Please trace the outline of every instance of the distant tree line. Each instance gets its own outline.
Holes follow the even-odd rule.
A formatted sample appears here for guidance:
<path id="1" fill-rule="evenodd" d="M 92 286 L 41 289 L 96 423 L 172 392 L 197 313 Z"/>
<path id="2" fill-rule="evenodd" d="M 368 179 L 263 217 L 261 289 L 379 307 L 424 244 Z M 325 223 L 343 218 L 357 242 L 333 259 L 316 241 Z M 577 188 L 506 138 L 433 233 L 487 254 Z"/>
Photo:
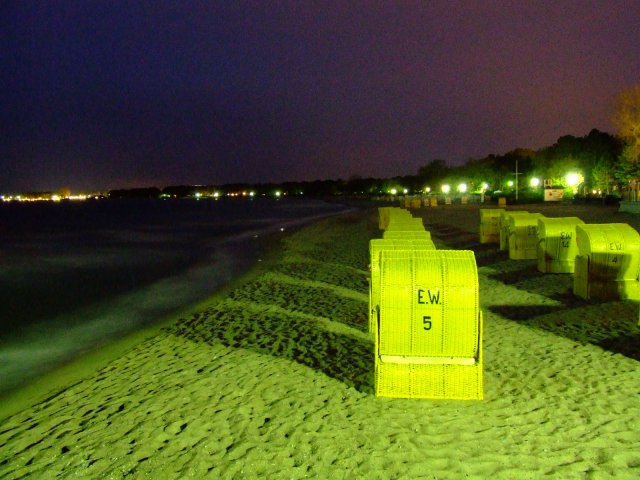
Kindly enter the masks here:
<path id="1" fill-rule="evenodd" d="M 453 188 L 460 183 L 466 183 L 469 192 L 484 190 L 488 193 L 499 191 L 508 194 L 514 190 L 517 169 L 520 191 L 531 189 L 528 182 L 533 177 L 564 188 L 568 187 L 566 175 L 571 172 L 582 174 L 580 192 L 599 192 L 604 195 L 619 191 L 631 178 L 638 176 L 637 165 L 626 160 L 622 155 L 625 148 L 624 141 L 619 137 L 594 129 L 587 135 L 579 138 L 571 135 L 562 136 L 552 145 L 536 151 L 530 149 L 518 148 L 501 155 L 492 154 L 480 159 L 470 159 L 460 166 L 450 166 L 442 159 L 434 159 L 419 168 L 416 174 L 389 178 L 364 178 L 357 176 L 347 179 L 259 184 L 188 185 L 110 190 L 109 198 L 186 198 L 200 195 L 205 196 L 250 193 L 258 196 L 275 194 L 320 196 L 353 195 L 373 196 L 386 195 L 392 192 L 413 194 L 424 193 L 427 188 L 436 193 L 444 182 Z"/>

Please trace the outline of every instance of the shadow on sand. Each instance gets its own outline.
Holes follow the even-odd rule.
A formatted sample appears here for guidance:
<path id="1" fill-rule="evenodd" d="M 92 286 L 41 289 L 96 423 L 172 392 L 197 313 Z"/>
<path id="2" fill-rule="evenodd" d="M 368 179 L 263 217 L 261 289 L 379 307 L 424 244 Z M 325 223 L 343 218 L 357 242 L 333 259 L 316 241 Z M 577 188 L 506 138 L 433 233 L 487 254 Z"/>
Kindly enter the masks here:
<path id="1" fill-rule="evenodd" d="M 368 321 L 368 309 L 366 272 L 357 268 L 366 268 L 371 218 L 361 216 L 357 222 L 348 216 L 326 220 L 295 233 L 286 241 L 281 257 L 262 274 L 232 290 L 224 300 L 175 324 L 168 332 L 193 341 L 210 345 L 220 342 L 229 347 L 246 349 L 290 360 L 319 371 L 364 393 L 374 393 L 374 353 L 373 342 L 366 333 Z M 365 252 L 361 259 L 353 252 Z M 322 252 L 333 252 L 331 256 Z"/>

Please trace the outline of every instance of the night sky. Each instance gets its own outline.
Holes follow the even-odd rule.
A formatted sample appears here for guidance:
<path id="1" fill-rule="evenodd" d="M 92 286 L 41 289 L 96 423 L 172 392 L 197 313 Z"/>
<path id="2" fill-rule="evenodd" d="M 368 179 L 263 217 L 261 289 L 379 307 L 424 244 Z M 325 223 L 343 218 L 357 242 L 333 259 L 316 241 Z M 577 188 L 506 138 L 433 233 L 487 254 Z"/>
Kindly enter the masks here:
<path id="1" fill-rule="evenodd" d="M 640 1 L 329 1 L 257 1 L 67 0 L 53 1 L 7 0 L 0 2 L 0 192 L 69 188 L 88 191 L 123 187 L 268 182 L 410 175 L 433 159 L 444 159 L 451 165 L 520 147 L 536 149 L 553 144 L 562 135 L 586 136 L 593 127 L 614 134 L 610 122 L 613 98 L 622 88 L 640 82 Z"/>

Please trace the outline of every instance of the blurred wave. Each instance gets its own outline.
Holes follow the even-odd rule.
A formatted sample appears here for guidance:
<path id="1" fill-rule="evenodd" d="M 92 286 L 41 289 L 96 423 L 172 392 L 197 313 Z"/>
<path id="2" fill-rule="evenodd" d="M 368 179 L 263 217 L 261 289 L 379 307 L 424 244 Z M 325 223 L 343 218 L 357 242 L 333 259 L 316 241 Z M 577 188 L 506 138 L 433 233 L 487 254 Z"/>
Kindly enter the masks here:
<path id="1" fill-rule="evenodd" d="M 19 387 L 66 361 L 137 330 L 153 324 L 206 298 L 233 279 L 248 270 L 260 254 L 263 244 L 256 240 L 265 235 L 285 230 L 348 209 L 343 206 L 321 202 L 255 202 L 242 205 L 222 202 L 204 207 L 196 202 L 181 202 L 177 205 L 131 201 L 125 210 L 119 201 L 114 205 L 76 205 L 54 210 L 62 205 L 52 205 L 39 211 L 20 208 L 9 213 L 4 206 L 0 210 L 4 233 L 0 242 L 0 394 Z"/>

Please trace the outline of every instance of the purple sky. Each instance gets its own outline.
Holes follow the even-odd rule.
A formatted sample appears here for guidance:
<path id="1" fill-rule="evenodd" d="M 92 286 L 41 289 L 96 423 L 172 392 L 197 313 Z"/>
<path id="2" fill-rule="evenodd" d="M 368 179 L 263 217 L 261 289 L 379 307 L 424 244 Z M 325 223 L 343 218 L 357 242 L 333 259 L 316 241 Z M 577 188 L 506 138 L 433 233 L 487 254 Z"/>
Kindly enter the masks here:
<path id="1" fill-rule="evenodd" d="M 107 0 L 7 1 L 0 3 L 0 127 L 0 192 L 58 189 L 65 186 L 75 190 L 178 184 L 211 184 L 348 178 L 353 175 L 380 177 L 414 174 L 433 158 L 453 164 L 522 147 L 535 149 L 552 144 L 562 135 L 584 136 L 594 127 L 614 134 L 610 122 L 613 96 L 625 87 L 640 82 L 640 1 L 334 1 L 328 2 Z"/>

